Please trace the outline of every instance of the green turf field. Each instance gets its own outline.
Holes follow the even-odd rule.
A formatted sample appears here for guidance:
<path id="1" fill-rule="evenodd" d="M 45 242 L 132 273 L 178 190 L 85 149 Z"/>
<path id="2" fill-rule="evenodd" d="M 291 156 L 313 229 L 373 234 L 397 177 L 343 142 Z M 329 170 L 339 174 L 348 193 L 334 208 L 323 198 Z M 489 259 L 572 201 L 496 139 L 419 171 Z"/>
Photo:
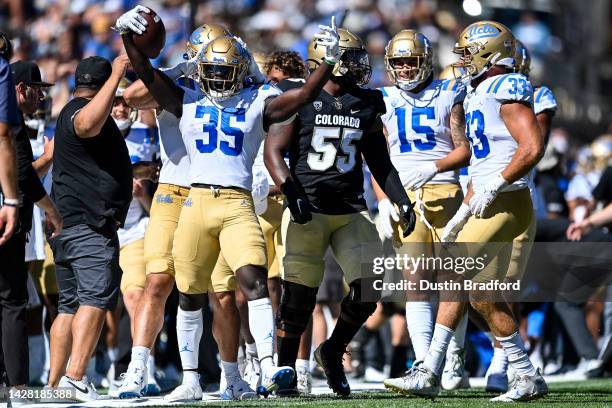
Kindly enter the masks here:
<path id="1" fill-rule="evenodd" d="M 504 404 L 487 402 L 493 395 L 485 393 L 483 389 L 474 388 L 474 389 L 457 392 L 444 392 L 433 402 L 421 398 L 405 397 L 385 391 L 355 393 L 351 399 L 341 400 L 329 397 L 319 396 L 308 398 L 286 399 L 277 399 L 265 401 L 231 402 L 221 404 L 230 407 L 281 407 L 285 408 L 296 407 L 353 407 L 376 408 L 413 407 L 423 408 L 428 407 L 450 407 L 465 408 L 493 406 L 498 407 Z M 567 408 L 600 407 L 612 408 L 612 379 L 550 384 L 550 393 L 545 399 L 528 403 L 530 407 L 560 407 Z M 219 406 L 219 401 L 212 404 L 199 404 L 196 406 Z"/>

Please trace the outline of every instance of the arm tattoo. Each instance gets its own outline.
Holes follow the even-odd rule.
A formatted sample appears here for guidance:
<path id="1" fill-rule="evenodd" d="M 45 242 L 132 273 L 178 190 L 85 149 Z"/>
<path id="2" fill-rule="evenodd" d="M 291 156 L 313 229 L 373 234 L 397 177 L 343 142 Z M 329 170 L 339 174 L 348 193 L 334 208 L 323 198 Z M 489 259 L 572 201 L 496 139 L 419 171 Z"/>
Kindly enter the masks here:
<path id="1" fill-rule="evenodd" d="M 451 111 L 450 123 L 451 135 L 454 146 L 456 148 L 463 146 L 467 147 L 469 149 L 470 146 L 466 136 L 465 121 L 464 113 L 463 108 L 461 104 L 455 104 Z"/>

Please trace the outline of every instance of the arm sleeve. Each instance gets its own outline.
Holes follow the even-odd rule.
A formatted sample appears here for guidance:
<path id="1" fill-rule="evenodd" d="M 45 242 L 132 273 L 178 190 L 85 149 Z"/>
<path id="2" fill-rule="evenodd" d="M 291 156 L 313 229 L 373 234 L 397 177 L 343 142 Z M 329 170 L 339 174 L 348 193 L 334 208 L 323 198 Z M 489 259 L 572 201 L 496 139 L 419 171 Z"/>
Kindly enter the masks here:
<path id="1" fill-rule="evenodd" d="M 33 203 L 37 202 L 45 196 L 46 192 L 41 182 L 32 165 L 32 160 L 33 156 L 30 143 L 24 130 L 21 130 L 17 136 L 16 141 L 16 146 L 18 173 L 18 183 L 20 191 Z"/>

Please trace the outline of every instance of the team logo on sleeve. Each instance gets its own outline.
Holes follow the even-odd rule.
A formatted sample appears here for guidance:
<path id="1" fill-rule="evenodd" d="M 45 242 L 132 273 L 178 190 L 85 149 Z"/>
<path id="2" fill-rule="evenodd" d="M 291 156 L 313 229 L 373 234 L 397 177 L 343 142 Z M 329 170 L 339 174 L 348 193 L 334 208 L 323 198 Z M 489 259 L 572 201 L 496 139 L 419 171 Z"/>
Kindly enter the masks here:
<path id="1" fill-rule="evenodd" d="M 313 104 L 313 106 L 316 111 L 320 111 L 322 109 L 322 105 L 323 105 L 322 101 L 314 101 Z"/>

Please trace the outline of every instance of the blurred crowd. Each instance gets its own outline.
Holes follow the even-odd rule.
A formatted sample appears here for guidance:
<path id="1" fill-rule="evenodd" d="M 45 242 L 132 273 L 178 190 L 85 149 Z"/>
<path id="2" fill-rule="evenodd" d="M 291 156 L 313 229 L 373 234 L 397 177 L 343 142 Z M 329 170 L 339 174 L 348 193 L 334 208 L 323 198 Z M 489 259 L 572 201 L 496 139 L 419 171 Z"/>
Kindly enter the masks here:
<path id="1" fill-rule="evenodd" d="M 79 60 L 95 54 L 111 60 L 122 52 L 122 43 L 118 34 L 110 28 L 118 16 L 138 3 L 151 7 L 162 17 L 166 30 L 166 47 L 154 64 L 168 67 L 183 59 L 185 41 L 193 25 L 211 22 L 226 24 L 231 31 L 240 34 L 251 50 L 267 53 L 280 49 L 292 49 L 305 57 L 307 44 L 320 23 L 338 11 L 342 3 L 351 10 L 343 24 L 359 34 L 367 45 L 373 70 L 370 86 L 388 85 L 383 62 L 384 49 L 390 37 L 402 28 L 415 28 L 424 33 L 435 45 L 436 66 L 445 67 L 454 58 L 451 52 L 457 35 L 465 25 L 467 18 L 435 7 L 436 1 L 412 0 L 215 0 L 199 2 L 193 11 L 188 1 L 179 0 L 6 0 L 0 3 L 0 31 L 9 33 L 15 48 L 14 60 L 35 60 L 40 67 L 43 81 L 54 83 L 44 103 L 28 125 L 34 130 L 32 137 L 35 154 L 41 155 L 44 149 L 42 135 L 53 136 L 55 118 L 71 97 L 74 86 L 74 73 Z M 608 135 L 594 137 L 588 143 L 574 138 L 564 128 L 554 127 L 554 123 L 545 156 L 538 166 L 536 178 L 538 205 L 538 239 L 546 242 L 582 239 L 594 233 L 597 241 L 612 241 L 607 225 L 588 224 L 589 217 L 612 203 L 612 124 Z M 525 337 L 530 340 L 532 355 L 548 374 L 567 372 L 576 378 L 605 373 L 603 352 L 612 336 L 612 312 L 599 296 L 598 300 L 576 304 L 540 304 L 525 306 Z M 49 363 L 44 340 L 54 313 L 52 297 L 57 297 L 47 281 L 44 273 L 39 280 L 32 280 L 31 313 L 31 381 L 45 383 L 45 365 Z M 373 381 L 380 381 L 391 361 L 389 328 L 385 326 L 377 332 L 361 336 L 355 346 L 362 351 L 352 367 L 346 367 Z M 512 24 L 516 35 L 533 51 L 535 83 L 542 77 L 541 59 L 560 46 L 547 26 L 530 13 L 525 13 Z M 111 362 L 116 363 L 129 352 L 129 323 L 110 319 L 96 361 L 92 362 L 90 378 L 103 378 Z M 173 380 L 180 367 L 174 331 L 177 302 L 175 297 L 168 302 L 166 323 L 156 350 L 156 361 L 168 380 Z M 490 344 L 475 327 L 470 326 L 467 366 L 472 375 L 483 375 L 492 353 Z M 201 360 L 202 382 L 209 383 L 218 382 L 219 370 L 215 363 L 215 346 L 209 326 L 204 334 Z M 52 263 L 44 252 L 31 257 L 46 270 L 52 270 Z M 155 124 L 141 117 L 139 122 L 151 128 Z M 572 223 L 582 225 L 578 231 L 569 229 Z M 205 321 L 210 322 L 210 310 L 205 310 Z M 155 137 L 147 137 L 148 143 L 155 142 Z"/>

